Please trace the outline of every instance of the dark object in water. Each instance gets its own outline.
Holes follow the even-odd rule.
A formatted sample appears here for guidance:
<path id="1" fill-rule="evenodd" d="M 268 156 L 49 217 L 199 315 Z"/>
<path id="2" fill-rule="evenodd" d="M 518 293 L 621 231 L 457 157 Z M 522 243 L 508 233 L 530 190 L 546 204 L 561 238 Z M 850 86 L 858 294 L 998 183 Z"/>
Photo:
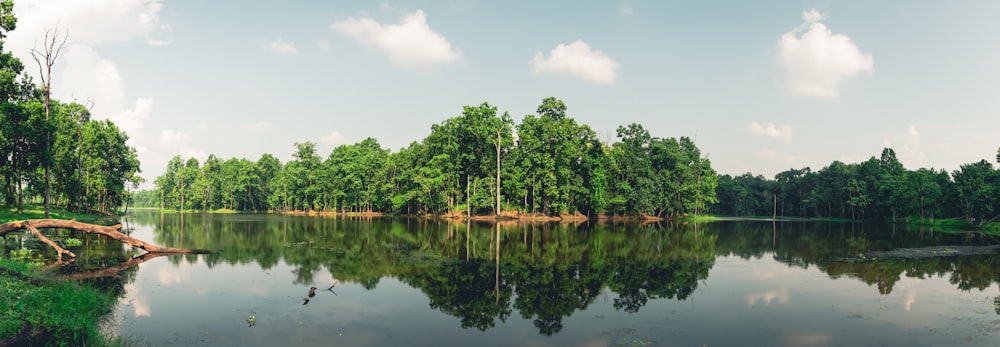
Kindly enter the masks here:
<path id="1" fill-rule="evenodd" d="M 314 287 L 311 287 L 308 293 L 308 297 L 312 298 L 313 297 L 316 295 L 315 290 L 318 288 Z"/>
<path id="2" fill-rule="evenodd" d="M 303 298 L 303 304 L 301 305 L 305 305 L 308 304 L 310 300 L 308 299 L 310 298 Z"/>

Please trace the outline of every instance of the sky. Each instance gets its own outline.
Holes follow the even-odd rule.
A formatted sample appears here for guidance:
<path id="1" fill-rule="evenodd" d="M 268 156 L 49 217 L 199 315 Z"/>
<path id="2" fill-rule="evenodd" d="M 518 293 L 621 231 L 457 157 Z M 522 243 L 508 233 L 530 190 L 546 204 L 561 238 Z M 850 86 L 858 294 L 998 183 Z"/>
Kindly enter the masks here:
<path id="1" fill-rule="evenodd" d="M 958 169 L 962 164 L 995 159 L 1000 142 L 1000 21 L 1000 2 L 899 0 L 699 1 L 331 1 L 15 0 L 16 29 L 8 34 L 3 49 L 15 53 L 38 82 L 38 70 L 28 51 L 43 41 L 46 29 L 58 27 L 69 38 L 53 69 L 53 96 L 62 101 L 92 102 L 93 119 L 110 119 L 130 135 L 129 143 L 137 149 L 147 190 L 172 156 L 258 159 L 266 152 L 288 161 L 296 143 L 313 141 L 324 159 L 334 147 L 372 137 L 394 152 L 429 135 L 431 125 L 461 115 L 462 107 L 487 102 L 511 114 L 517 124 L 548 96 L 565 101 L 568 116 L 591 127 L 605 142 L 615 142 L 617 126 L 640 123 L 655 137 L 691 137 L 720 174 L 754 173 L 770 178 L 780 171 L 808 167 L 816 172 L 836 159 L 849 164 L 864 161 L 891 146 L 906 168 Z"/>

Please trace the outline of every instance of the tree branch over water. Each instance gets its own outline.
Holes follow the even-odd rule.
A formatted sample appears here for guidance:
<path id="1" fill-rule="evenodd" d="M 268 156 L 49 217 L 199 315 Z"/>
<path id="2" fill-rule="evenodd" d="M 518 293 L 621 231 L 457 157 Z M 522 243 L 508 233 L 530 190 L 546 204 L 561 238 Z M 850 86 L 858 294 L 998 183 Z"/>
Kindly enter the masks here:
<path id="1" fill-rule="evenodd" d="M 61 260 L 63 254 L 74 257 L 73 253 L 63 249 L 40 233 L 37 229 L 42 228 L 63 228 L 104 235 L 133 247 L 139 248 L 151 253 L 172 253 L 201 254 L 216 253 L 212 250 L 186 249 L 157 246 L 124 234 L 120 232 L 121 224 L 106 226 L 84 223 L 73 220 L 47 219 L 33 219 L 29 220 L 16 221 L 0 224 L 0 237 L 10 232 L 25 229 L 32 231 L 41 240 L 57 251 L 59 255 L 58 259 Z"/>

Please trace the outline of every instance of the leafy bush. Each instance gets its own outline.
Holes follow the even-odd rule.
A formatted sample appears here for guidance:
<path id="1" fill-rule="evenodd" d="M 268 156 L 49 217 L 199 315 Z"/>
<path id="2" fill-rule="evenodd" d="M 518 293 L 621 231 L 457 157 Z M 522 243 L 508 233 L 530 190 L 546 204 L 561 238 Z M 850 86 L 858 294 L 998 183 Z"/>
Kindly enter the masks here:
<path id="1" fill-rule="evenodd" d="M 83 242 L 79 239 L 75 238 L 69 238 L 64 240 L 64 244 L 68 247 L 78 247 L 82 246 Z"/>

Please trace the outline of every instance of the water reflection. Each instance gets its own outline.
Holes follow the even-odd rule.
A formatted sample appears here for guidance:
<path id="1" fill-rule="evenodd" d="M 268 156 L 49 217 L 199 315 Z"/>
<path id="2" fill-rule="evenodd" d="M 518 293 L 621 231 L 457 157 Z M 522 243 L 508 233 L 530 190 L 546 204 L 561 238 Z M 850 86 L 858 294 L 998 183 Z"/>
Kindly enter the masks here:
<path id="1" fill-rule="evenodd" d="M 122 319 L 162 319 L 185 315 L 162 302 L 186 308 L 199 307 L 205 316 L 232 315 L 236 306 L 239 326 L 253 309 L 260 332 L 273 326 L 324 324 L 331 318 L 323 315 L 351 314 L 386 321 L 398 319 L 429 319 L 424 312 L 401 313 L 413 302 L 389 304 L 384 296 L 360 307 L 364 291 L 390 293 L 398 286 L 418 290 L 431 310 L 453 317 L 452 326 L 484 332 L 496 329 L 509 334 L 512 321 L 528 321 L 536 336 L 575 338 L 564 334 L 574 324 L 584 327 L 607 325 L 608 310 L 635 327 L 645 324 L 626 317 L 662 317 L 667 312 L 685 312 L 696 320 L 709 319 L 740 334 L 758 336 L 753 332 L 732 328 L 722 315 L 744 321 L 778 309 L 805 314 L 835 315 L 832 326 L 851 325 L 855 317 L 899 324 L 894 308 L 923 318 L 907 318 L 901 334 L 948 316 L 940 289 L 927 289 L 940 277 L 958 291 L 986 290 L 1000 282 L 1000 256 L 939 257 L 916 260 L 844 262 L 844 258 L 864 252 L 934 245 L 987 245 L 994 241 L 987 237 L 901 230 L 851 223 L 790 223 L 724 222 L 705 225 L 563 224 L 460 224 L 410 220 L 354 220 L 266 215 L 205 215 L 163 214 L 138 211 L 132 220 L 137 236 L 164 246 L 221 250 L 218 254 L 173 256 L 152 260 L 139 257 L 117 245 L 89 238 L 80 260 L 59 270 L 69 273 L 111 273 L 115 276 L 91 276 L 91 281 L 121 296 L 129 310 Z M 806 326 L 787 316 L 789 330 L 777 337 L 727 341 L 736 343 L 801 345 L 843 343 L 844 336 Z M 607 330 L 602 336 L 583 335 L 611 346 L 629 335 Z M 965 303 L 1000 313 L 1000 298 L 984 303 Z M 315 299 L 304 307 L 301 300 L 311 286 L 318 287 Z M 683 322 L 671 322 L 697 336 L 707 334 Z M 706 343 L 702 340 L 659 337 L 673 342 Z M 874 294 L 859 302 L 861 290 Z M 135 279 L 138 267 L 144 270 L 143 280 Z M 273 317 L 287 317 L 288 322 L 275 322 Z M 350 319 L 337 324 L 362 324 Z M 363 331 L 374 329 L 366 320 Z"/>

